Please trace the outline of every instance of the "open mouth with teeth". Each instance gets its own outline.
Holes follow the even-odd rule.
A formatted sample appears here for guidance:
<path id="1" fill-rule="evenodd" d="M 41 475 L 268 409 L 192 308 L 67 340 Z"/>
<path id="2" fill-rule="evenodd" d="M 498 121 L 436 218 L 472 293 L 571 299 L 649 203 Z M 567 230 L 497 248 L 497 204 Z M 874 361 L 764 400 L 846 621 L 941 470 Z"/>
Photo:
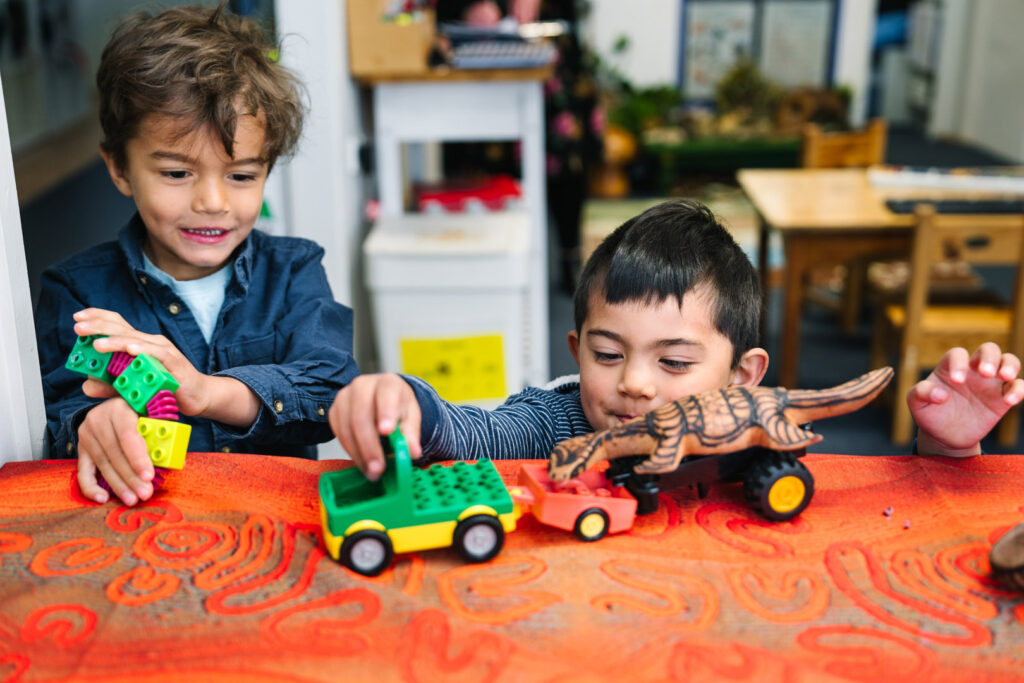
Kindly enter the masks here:
<path id="1" fill-rule="evenodd" d="M 216 244 L 222 241 L 229 234 L 228 230 L 216 228 L 184 228 L 180 231 L 185 237 L 191 241 L 203 244 Z"/>

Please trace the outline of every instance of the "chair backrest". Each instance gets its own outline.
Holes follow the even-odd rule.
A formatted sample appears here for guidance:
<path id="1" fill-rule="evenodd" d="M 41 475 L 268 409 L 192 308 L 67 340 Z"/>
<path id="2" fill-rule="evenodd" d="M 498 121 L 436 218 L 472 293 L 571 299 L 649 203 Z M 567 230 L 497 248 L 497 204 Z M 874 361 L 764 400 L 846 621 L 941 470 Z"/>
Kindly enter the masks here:
<path id="1" fill-rule="evenodd" d="M 859 131 L 837 132 L 824 132 L 816 123 L 806 123 L 802 130 L 801 167 L 808 168 L 864 167 L 884 163 L 887 133 L 887 124 L 884 119 L 876 118 L 870 121 L 867 127 Z"/>
<path id="2" fill-rule="evenodd" d="M 916 326 L 928 304 L 930 275 L 933 265 L 944 261 L 961 260 L 972 265 L 1012 265 L 1017 269 L 1011 303 L 1013 312 L 1008 351 L 1019 355 L 1024 352 L 1024 278 L 1021 273 L 1021 266 L 1024 262 L 1024 216 L 1019 216 L 1017 221 L 1007 221 L 1007 215 L 971 215 L 937 214 L 933 205 L 922 203 L 915 208 L 915 225 L 910 263 L 911 272 L 906 304 L 907 323 L 906 334 L 914 337 Z"/>

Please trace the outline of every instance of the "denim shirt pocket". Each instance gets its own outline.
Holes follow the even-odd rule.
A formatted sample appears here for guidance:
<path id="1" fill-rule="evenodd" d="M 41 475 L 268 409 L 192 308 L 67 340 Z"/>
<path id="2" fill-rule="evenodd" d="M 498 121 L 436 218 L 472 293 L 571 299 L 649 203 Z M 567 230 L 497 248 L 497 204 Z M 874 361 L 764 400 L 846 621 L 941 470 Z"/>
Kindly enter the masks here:
<path id="1" fill-rule="evenodd" d="M 238 341 L 226 346 L 222 349 L 226 362 L 225 368 L 231 368 L 239 366 L 272 364 L 276 362 L 275 349 L 275 333 L 271 332 L 260 337 Z"/>

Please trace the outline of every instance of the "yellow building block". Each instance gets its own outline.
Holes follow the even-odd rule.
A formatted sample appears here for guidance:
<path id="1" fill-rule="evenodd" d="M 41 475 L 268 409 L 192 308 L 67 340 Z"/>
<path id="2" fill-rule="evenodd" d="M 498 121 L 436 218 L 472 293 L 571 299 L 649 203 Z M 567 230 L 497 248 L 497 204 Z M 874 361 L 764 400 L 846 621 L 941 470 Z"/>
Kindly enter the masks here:
<path id="1" fill-rule="evenodd" d="M 182 469 L 184 465 L 191 429 L 190 425 L 174 421 L 140 417 L 138 421 L 138 431 L 146 441 L 147 449 L 152 461 L 155 466 L 173 469 Z"/>

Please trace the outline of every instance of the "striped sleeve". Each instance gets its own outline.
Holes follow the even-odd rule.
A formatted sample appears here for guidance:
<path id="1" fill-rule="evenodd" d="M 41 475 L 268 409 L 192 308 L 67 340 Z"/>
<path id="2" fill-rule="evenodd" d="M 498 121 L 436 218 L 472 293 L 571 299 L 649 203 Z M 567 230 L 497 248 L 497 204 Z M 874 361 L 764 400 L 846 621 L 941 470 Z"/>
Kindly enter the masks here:
<path id="1" fill-rule="evenodd" d="M 428 384 L 415 377 L 403 376 L 412 386 L 424 416 L 421 435 L 424 456 L 432 460 L 521 459 L 547 459 L 554 445 L 568 438 L 593 431 L 582 410 L 578 385 L 553 390 L 529 388 L 509 398 L 504 404 L 491 411 L 474 406 L 456 405 L 441 399 Z"/>

